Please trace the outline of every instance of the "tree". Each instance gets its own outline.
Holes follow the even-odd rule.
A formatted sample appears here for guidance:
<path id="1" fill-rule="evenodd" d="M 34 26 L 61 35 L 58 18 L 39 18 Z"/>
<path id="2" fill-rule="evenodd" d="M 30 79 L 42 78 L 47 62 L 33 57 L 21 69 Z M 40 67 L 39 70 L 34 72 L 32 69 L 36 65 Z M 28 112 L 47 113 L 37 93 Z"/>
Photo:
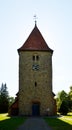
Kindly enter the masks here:
<path id="1" fill-rule="evenodd" d="M 0 111 L 1 113 L 8 112 L 9 102 L 8 97 L 9 99 L 9 97 L 7 89 L 7 85 L 2 83 L 0 90 Z"/>
<path id="2" fill-rule="evenodd" d="M 68 102 L 64 100 L 64 102 L 63 100 L 59 109 L 59 112 L 63 115 L 67 115 L 68 111 Z"/>
<path id="3" fill-rule="evenodd" d="M 70 90 L 68 94 L 69 104 L 69 111 L 72 111 L 72 87 L 71 85 Z"/>
<path id="4" fill-rule="evenodd" d="M 57 110 L 59 111 L 63 110 L 63 108 L 69 111 L 69 112 L 72 111 L 72 86 L 70 86 L 70 90 L 69 93 L 67 93 L 63 90 L 57 94 L 56 103 L 57 101 Z"/>
<path id="5" fill-rule="evenodd" d="M 9 97 L 9 107 L 14 103 L 15 99 L 14 97 Z"/>
<path id="6" fill-rule="evenodd" d="M 72 100 L 72 87 L 71 85 L 70 90 L 68 94 L 70 100 Z"/>
<path id="7" fill-rule="evenodd" d="M 57 94 L 57 99 L 56 97 L 57 105 L 57 110 L 59 111 L 61 105 L 63 101 L 67 101 L 68 99 L 68 94 L 63 90 Z"/>

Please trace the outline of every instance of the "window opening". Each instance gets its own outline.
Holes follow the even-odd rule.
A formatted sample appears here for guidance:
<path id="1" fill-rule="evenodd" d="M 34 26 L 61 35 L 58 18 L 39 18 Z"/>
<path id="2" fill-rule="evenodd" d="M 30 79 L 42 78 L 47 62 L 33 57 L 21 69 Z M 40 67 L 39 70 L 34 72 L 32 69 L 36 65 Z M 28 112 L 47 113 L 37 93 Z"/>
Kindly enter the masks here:
<path id="1" fill-rule="evenodd" d="M 36 58 L 37 62 L 39 60 L 39 56 L 37 54 Z"/>
<path id="2" fill-rule="evenodd" d="M 35 82 L 35 88 L 37 86 L 37 82 Z"/>
<path id="3" fill-rule="evenodd" d="M 35 56 L 33 56 L 33 61 L 35 61 Z"/>
<path id="4" fill-rule="evenodd" d="M 34 60 L 32 61 L 38 61 L 39 60 L 39 56 L 37 55 L 33 55 L 32 59 Z"/>

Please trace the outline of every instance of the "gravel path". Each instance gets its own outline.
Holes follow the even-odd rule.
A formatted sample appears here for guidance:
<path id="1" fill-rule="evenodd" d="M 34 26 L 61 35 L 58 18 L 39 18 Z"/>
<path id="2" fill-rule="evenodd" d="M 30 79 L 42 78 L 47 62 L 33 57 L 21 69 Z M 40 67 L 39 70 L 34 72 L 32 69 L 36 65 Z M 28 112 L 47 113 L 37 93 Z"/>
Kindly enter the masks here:
<path id="1" fill-rule="evenodd" d="M 23 124 L 16 130 L 52 130 L 47 124 L 44 120 L 43 118 L 36 118 L 30 117 L 32 118 L 28 118 L 24 123 L 25 124 Z"/>

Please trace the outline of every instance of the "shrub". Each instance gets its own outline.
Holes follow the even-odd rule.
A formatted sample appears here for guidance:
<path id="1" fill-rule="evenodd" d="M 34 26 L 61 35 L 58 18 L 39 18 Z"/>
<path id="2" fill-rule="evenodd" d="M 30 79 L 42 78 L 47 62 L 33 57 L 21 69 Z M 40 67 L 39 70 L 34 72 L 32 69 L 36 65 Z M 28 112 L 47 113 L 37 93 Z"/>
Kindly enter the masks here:
<path id="1" fill-rule="evenodd" d="M 68 102 L 64 101 L 63 101 L 61 105 L 59 110 L 60 114 L 65 115 L 67 115 L 68 111 Z"/>

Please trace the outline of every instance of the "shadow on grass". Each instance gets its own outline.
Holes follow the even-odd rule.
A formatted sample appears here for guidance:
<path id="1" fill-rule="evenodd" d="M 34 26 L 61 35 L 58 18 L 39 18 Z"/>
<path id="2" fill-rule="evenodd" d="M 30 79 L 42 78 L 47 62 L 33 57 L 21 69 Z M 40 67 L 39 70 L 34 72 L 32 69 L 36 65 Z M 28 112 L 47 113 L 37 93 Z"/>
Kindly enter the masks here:
<path id="1" fill-rule="evenodd" d="M 9 119 L 7 119 L 0 121 L 0 130 L 16 130 L 20 124 L 21 126 L 22 122 L 23 124 L 26 119 L 27 118 L 22 117 L 12 117 Z"/>
<path id="2" fill-rule="evenodd" d="M 63 121 L 58 118 L 44 118 L 48 125 L 51 126 L 52 130 L 72 130 L 72 125 L 69 124 Z"/>

